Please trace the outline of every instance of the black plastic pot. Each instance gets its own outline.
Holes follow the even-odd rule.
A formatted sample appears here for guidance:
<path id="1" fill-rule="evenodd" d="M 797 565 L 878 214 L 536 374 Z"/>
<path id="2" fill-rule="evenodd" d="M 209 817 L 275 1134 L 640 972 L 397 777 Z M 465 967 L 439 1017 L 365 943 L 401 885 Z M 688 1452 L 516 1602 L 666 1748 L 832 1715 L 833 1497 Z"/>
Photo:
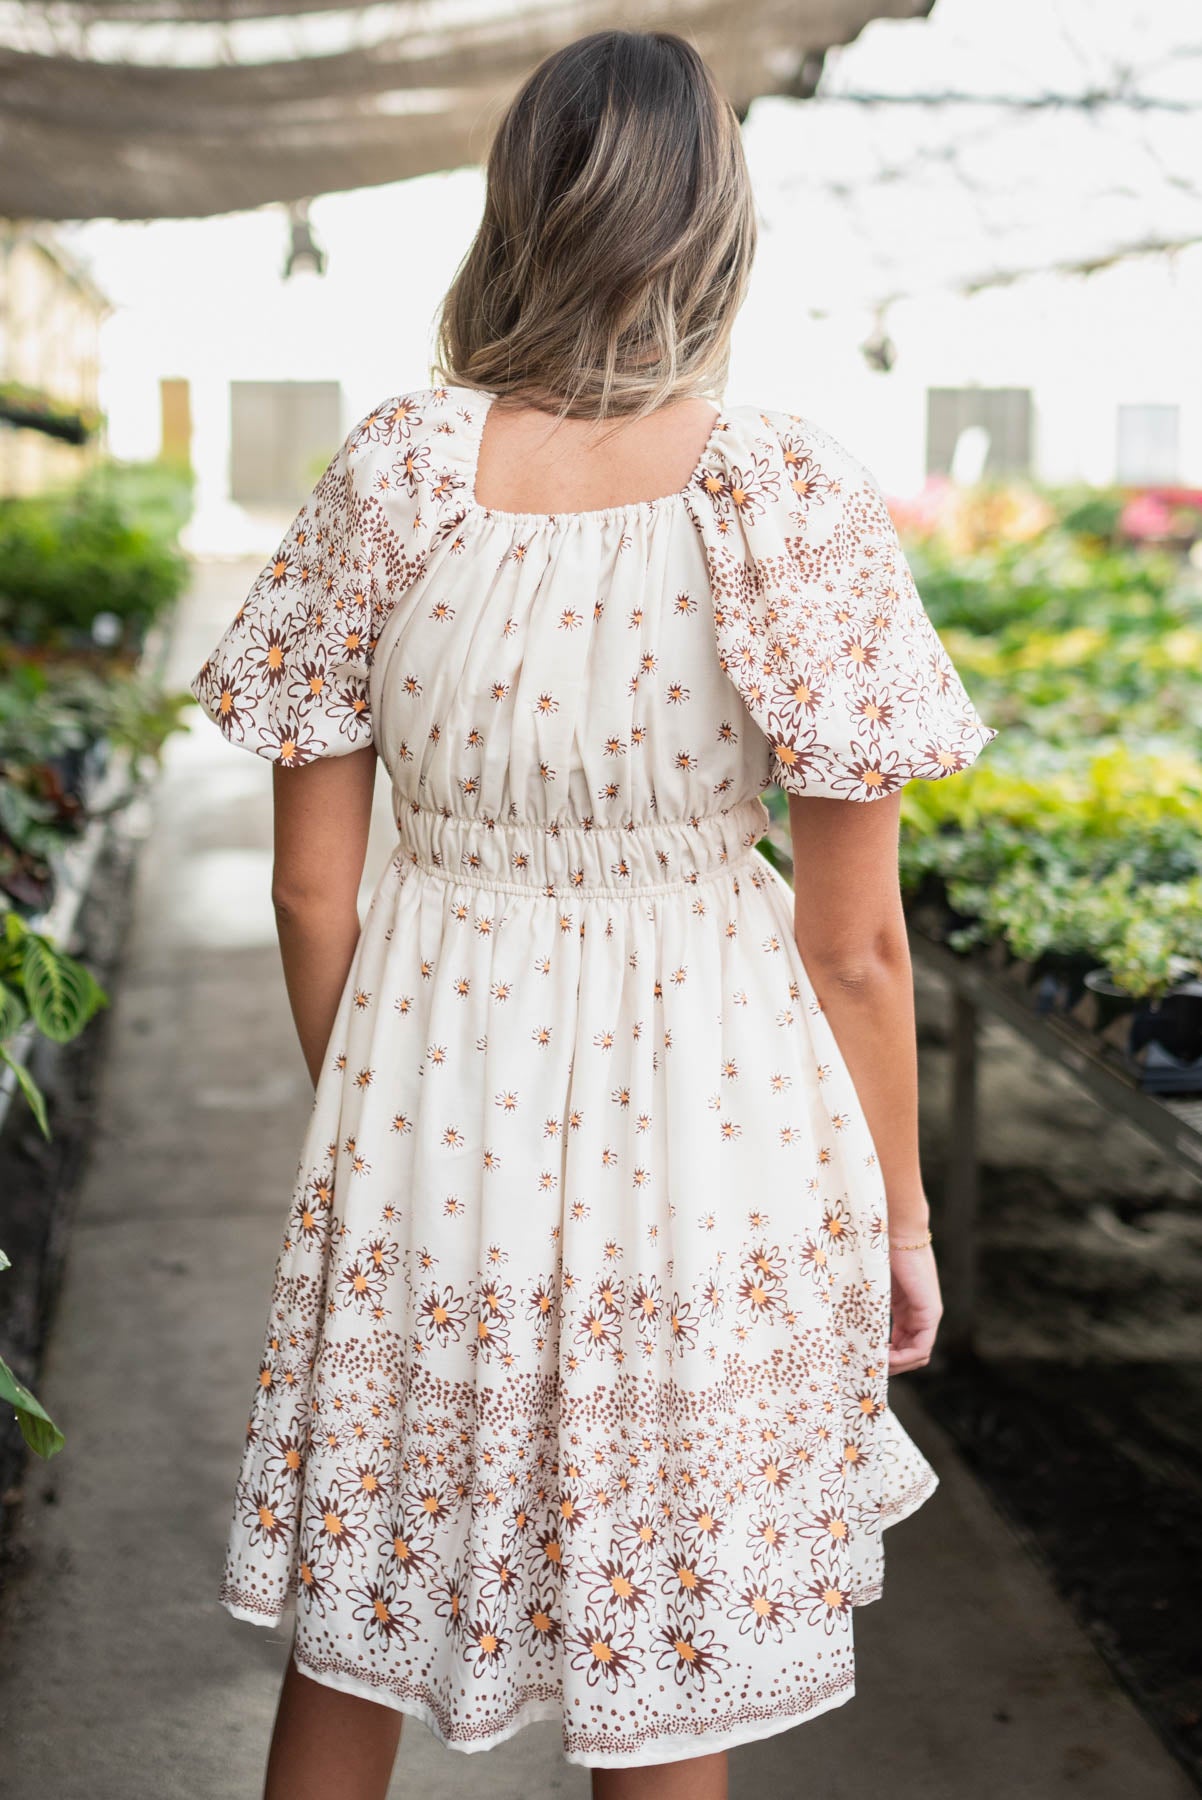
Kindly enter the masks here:
<path id="1" fill-rule="evenodd" d="M 85 746 L 67 748 L 47 758 L 47 767 L 58 776 L 63 794 L 75 800 L 82 800 L 89 764 L 89 748 Z"/>
<path id="2" fill-rule="evenodd" d="M 1140 1007 L 1133 1016 L 1129 1034 L 1128 1061 L 1146 1091 L 1167 1096 L 1202 1094 L 1202 979 L 1193 978 L 1179 983 L 1160 1000 Z"/>
<path id="3" fill-rule="evenodd" d="M 1072 1011 L 1086 990 L 1089 975 L 1097 969 L 1089 954 L 1079 952 L 1066 952 L 1046 951 L 1031 966 L 1031 978 L 1036 990 L 1036 1005 L 1038 1011 Z"/>
<path id="4" fill-rule="evenodd" d="M 942 911 L 946 906 L 946 883 L 943 876 L 937 872 L 928 870 L 915 888 L 911 890 L 907 897 L 907 903 L 916 907 L 937 907 Z"/>
<path id="5" fill-rule="evenodd" d="M 1094 1030 L 1103 1031 L 1126 1014 L 1133 1014 L 1140 1004 L 1136 997 L 1118 986 L 1107 969 L 1095 967 L 1086 972 L 1083 978 L 1083 988 L 1091 998 L 1090 1016 L 1087 1021 Z"/>
<path id="6" fill-rule="evenodd" d="M 1176 985 L 1158 1001 L 1141 1003 L 1135 1012 L 1131 1024 L 1130 1049 L 1134 1053 L 1151 1043 L 1156 1043 L 1172 1057 L 1185 1064 L 1192 1064 L 1202 1058 L 1202 980 L 1192 979 Z"/>
<path id="7" fill-rule="evenodd" d="M 945 904 L 940 924 L 940 933 L 942 941 L 946 942 L 953 932 L 977 926 L 979 921 L 976 915 L 965 914 Z"/>

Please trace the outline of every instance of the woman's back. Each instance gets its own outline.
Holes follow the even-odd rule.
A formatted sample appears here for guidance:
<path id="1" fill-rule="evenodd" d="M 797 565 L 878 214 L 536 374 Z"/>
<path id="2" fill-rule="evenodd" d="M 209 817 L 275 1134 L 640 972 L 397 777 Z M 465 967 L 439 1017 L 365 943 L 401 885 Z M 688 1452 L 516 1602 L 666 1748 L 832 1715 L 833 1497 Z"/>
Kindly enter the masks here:
<path id="1" fill-rule="evenodd" d="M 737 120 L 693 48 L 671 33 L 595 33 L 544 61 L 506 112 L 492 145 L 483 221 L 441 311 L 438 386 L 388 398 L 353 430 L 192 686 L 229 738 L 276 764 L 276 879 L 286 976 L 316 1091 L 277 1269 L 220 1596 L 236 1615 L 270 1625 L 297 1599 L 294 1666 L 326 1687 L 424 1717 L 448 1744 L 484 1749 L 536 1717 L 559 1717 L 570 1761 L 652 1768 L 626 1792 L 657 1793 L 660 1762 L 685 1761 L 679 1792 L 725 1793 L 720 1750 L 840 1704 L 853 1692 L 852 1610 L 880 1592 L 882 1528 L 920 1505 L 935 1477 L 887 1407 L 888 1372 L 926 1360 L 939 1313 L 917 1154 L 913 1020 L 896 870 L 897 805 L 845 807 L 966 766 L 992 734 L 978 719 L 921 606 L 876 483 L 834 439 L 793 413 L 697 403 L 721 390 L 756 233 Z M 299 1694 L 287 1677 L 268 1790 L 350 1793 L 347 1765 L 366 1768 L 355 1794 L 379 1800 L 392 1752 L 373 1712 Z M 361 928 L 354 900 L 374 776 L 373 745 L 390 772 L 398 836 Z M 800 866 L 796 896 L 759 850 L 770 778 L 788 790 Z M 875 1139 L 830 1019 L 835 1016 L 881 1128 Z"/>
<path id="2" fill-rule="evenodd" d="M 541 409 L 492 403 L 490 396 L 469 393 L 469 399 L 489 406 L 477 446 L 475 494 L 483 506 L 504 511 L 550 513 L 599 511 L 673 493 L 686 486 L 704 452 L 719 415 L 712 402 L 694 398 L 672 402 L 639 417 L 604 421 L 572 417 L 556 418 Z"/>
<path id="3" fill-rule="evenodd" d="M 280 1264 L 222 1598 L 244 1617 L 277 1618 L 301 1574 L 297 1665 L 351 1691 L 417 1707 L 453 1742 L 492 1742 L 562 1694 L 567 1754 L 585 1763 L 650 1758 L 691 1742 L 715 1706 L 724 1743 L 760 1734 L 848 1697 L 851 1609 L 880 1590 L 880 1531 L 930 1492 L 933 1475 L 885 1405 L 890 1273 L 882 1179 L 859 1100 L 793 940 L 790 890 L 759 852 L 766 782 L 864 799 L 963 765 L 987 737 L 919 606 L 875 487 L 844 450 L 805 421 L 744 407 L 720 412 L 685 483 L 659 498 L 556 514 L 485 508 L 475 490 L 487 395 L 449 386 L 390 398 L 355 428 L 194 686 L 230 736 L 274 760 L 301 764 L 374 742 L 392 780 L 399 843 L 376 887 L 326 1052 Z"/>
<path id="4" fill-rule="evenodd" d="M 453 390 L 413 396 L 421 419 L 403 445 L 375 444 L 355 477 L 359 486 L 376 486 L 399 456 L 414 470 L 416 511 L 437 526 L 424 573 L 393 604 L 374 649 L 371 698 L 379 749 L 393 779 L 397 802 L 495 826 L 575 828 L 609 842 L 608 865 L 648 871 L 636 828 L 676 826 L 652 854 L 666 880 L 684 875 L 679 827 L 755 799 L 765 784 L 766 756 L 762 737 L 736 723 L 736 696 L 718 664 L 704 542 L 692 517 L 697 478 L 722 427 L 716 425 L 675 491 L 652 499 L 561 513 L 511 511 L 482 506 L 475 497 L 475 467 L 489 397 Z M 546 860 L 529 833 L 506 853 Z M 596 884 L 598 848 L 578 851 Z M 565 848 L 559 856 L 566 878 L 580 875 Z M 396 515 L 403 547 L 409 495 Z M 761 835 L 762 808 L 742 817 Z M 472 840 L 481 857 L 497 848 Z"/>

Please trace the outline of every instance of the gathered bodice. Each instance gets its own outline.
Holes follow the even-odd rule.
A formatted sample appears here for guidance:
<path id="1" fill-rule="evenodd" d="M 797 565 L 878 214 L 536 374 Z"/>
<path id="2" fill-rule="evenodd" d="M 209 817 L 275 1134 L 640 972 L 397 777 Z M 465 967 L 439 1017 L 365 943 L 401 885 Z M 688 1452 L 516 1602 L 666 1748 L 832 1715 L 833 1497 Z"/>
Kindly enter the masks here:
<path id="1" fill-rule="evenodd" d="M 582 833 L 698 821 L 761 793 L 770 776 L 769 747 L 718 662 L 705 549 L 682 496 L 662 502 L 552 518 L 470 511 L 457 527 L 463 548 L 434 560 L 392 610 L 376 645 L 369 691 L 377 748 L 391 775 L 398 814 L 409 804 L 467 821 L 571 827 Z"/>

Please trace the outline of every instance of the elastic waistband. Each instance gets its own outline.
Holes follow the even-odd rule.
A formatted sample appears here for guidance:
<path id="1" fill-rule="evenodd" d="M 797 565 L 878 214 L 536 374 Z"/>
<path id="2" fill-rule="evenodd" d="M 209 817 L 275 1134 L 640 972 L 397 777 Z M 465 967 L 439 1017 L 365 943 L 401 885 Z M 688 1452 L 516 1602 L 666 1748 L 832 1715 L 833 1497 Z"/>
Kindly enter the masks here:
<path id="1" fill-rule="evenodd" d="M 498 890 L 584 897 L 593 894 L 614 897 L 694 885 L 754 856 L 754 847 L 766 830 L 770 814 L 761 798 L 741 799 L 722 811 L 677 821 L 588 826 L 578 823 L 497 821 L 482 817 L 469 818 L 410 803 L 397 813 L 398 857 L 447 880 Z"/>

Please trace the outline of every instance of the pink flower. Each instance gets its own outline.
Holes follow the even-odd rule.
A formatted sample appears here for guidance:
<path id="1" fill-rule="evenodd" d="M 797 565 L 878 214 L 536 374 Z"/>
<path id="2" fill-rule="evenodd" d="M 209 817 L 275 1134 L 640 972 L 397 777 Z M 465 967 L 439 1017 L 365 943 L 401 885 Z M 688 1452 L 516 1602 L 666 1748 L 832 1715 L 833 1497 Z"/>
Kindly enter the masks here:
<path id="1" fill-rule="evenodd" d="M 1172 521 L 1169 508 L 1158 494 L 1149 491 L 1136 495 L 1124 505 L 1119 527 L 1124 535 L 1138 540 L 1162 538 L 1169 535 Z"/>

